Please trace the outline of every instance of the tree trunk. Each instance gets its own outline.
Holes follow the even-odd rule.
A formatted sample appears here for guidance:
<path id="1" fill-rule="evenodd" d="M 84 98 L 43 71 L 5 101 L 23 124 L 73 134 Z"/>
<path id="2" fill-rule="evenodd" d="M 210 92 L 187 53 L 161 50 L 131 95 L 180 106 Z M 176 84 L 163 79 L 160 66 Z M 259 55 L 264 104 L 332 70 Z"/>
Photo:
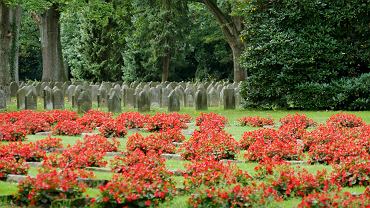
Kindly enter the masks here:
<path id="1" fill-rule="evenodd" d="M 229 44 L 232 50 L 233 54 L 234 73 L 234 81 L 237 82 L 244 81 L 247 76 L 246 71 L 242 69 L 241 65 L 240 64 L 240 58 L 244 48 L 243 44 L 239 45 L 241 44 L 234 45 L 236 44 Z"/>
<path id="2" fill-rule="evenodd" d="M 10 44 L 12 36 L 11 32 L 10 21 L 10 8 L 1 1 L 0 2 L 0 86 L 5 86 L 9 85 L 11 79 L 10 74 Z"/>
<path id="3" fill-rule="evenodd" d="M 19 82 L 19 35 L 20 31 L 21 19 L 22 10 L 20 6 L 16 6 L 16 7 L 11 9 L 10 12 L 11 12 L 10 16 L 12 36 L 11 45 L 10 66 L 10 70 L 12 78 L 14 81 Z"/>
<path id="4" fill-rule="evenodd" d="M 170 64 L 171 56 L 168 54 L 163 57 L 162 58 L 162 82 L 168 81 L 169 73 Z"/>
<path id="5" fill-rule="evenodd" d="M 61 44 L 60 29 L 60 13 L 56 5 L 52 5 L 41 17 L 40 32 L 41 30 L 41 46 L 42 50 L 43 70 L 42 81 L 67 81 L 63 60 Z"/>
<path id="6" fill-rule="evenodd" d="M 244 81 L 247 76 L 245 70 L 241 67 L 240 62 L 240 58 L 243 51 L 245 47 L 243 43 L 241 42 L 240 37 L 243 27 L 242 21 L 241 17 L 237 17 L 231 16 L 227 13 L 223 12 L 217 5 L 217 1 L 211 0 L 202 0 L 202 1 L 213 15 L 217 21 L 220 26 L 225 38 L 233 52 L 233 61 L 234 65 L 233 69 L 234 75 L 234 82 Z"/>

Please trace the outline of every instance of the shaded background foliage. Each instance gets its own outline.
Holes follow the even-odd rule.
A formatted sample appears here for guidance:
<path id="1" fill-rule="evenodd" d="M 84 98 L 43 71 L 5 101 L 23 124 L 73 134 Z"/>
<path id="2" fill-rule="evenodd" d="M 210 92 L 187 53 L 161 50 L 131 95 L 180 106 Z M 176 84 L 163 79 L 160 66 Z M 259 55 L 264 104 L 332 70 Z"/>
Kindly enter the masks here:
<path id="1" fill-rule="evenodd" d="M 370 14 L 370 2 L 366 0 L 343 1 L 313 0 L 254 0 L 247 4 L 243 10 L 246 26 L 243 37 L 247 47 L 243 55 L 242 65 L 248 70 L 249 77 L 246 83 L 242 94 L 246 100 L 246 107 L 257 107 L 272 108 L 277 107 L 307 109 L 350 109 L 355 110 L 370 109 L 369 69 L 370 55 Z"/>

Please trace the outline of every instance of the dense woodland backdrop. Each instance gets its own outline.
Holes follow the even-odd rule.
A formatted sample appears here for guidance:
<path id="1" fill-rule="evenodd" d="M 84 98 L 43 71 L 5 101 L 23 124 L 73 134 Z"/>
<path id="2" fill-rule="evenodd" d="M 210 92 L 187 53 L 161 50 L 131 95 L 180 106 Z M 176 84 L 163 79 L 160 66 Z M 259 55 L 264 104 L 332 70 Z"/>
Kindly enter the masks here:
<path id="1" fill-rule="evenodd" d="M 26 80 L 63 81 L 71 78 L 95 81 L 128 81 L 139 80 L 143 81 L 218 80 L 222 79 L 238 81 L 246 80 L 242 92 L 247 107 L 284 108 L 290 107 L 308 109 L 370 109 L 370 14 L 370 0 L 176 0 L 0 0 L 0 85 L 8 85 L 10 81 Z"/>

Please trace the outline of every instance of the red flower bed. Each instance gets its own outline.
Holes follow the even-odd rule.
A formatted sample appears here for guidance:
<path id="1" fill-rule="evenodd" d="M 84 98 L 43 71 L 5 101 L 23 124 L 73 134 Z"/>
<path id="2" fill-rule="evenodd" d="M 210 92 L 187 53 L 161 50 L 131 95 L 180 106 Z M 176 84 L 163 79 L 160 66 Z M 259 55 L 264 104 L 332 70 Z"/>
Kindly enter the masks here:
<path id="1" fill-rule="evenodd" d="M 124 124 L 118 122 L 112 119 L 112 120 L 107 121 L 100 126 L 99 131 L 102 136 L 107 137 L 119 137 L 123 138 L 126 134 L 127 136 L 127 130 Z"/>
<path id="2" fill-rule="evenodd" d="M 182 142 L 186 139 L 184 135 L 181 133 L 181 129 L 169 129 L 169 130 L 162 132 L 159 133 L 162 138 L 163 136 L 163 139 L 173 142 Z"/>
<path id="3" fill-rule="evenodd" d="M 117 140 L 113 139 L 110 141 L 106 138 L 99 136 L 86 136 L 83 142 L 77 141 L 75 145 L 65 150 L 60 154 L 49 154 L 45 160 L 43 164 L 48 165 L 55 167 L 76 169 L 88 167 L 104 167 L 108 164 L 104 159 L 106 152 L 117 151 L 118 149 L 119 143 Z"/>
<path id="4" fill-rule="evenodd" d="M 131 152 L 136 150 L 137 148 L 145 153 L 152 150 L 160 154 L 165 153 L 175 153 L 176 149 L 171 140 L 167 139 L 164 135 L 165 134 L 152 134 L 146 137 L 145 137 L 140 134 L 137 133 L 130 136 L 126 144 L 126 149 Z"/>
<path id="5" fill-rule="evenodd" d="M 362 119 L 362 118 L 355 116 L 357 115 L 344 113 L 340 113 L 338 114 L 332 115 L 327 121 L 327 125 L 331 125 L 335 127 L 342 128 L 347 128 L 360 127 L 365 125 L 365 123 Z"/>
<path id="6" fill-rule="evenodd" d="M 239 119 L 238 120 L 239 124 L 242 126 L 262 127 L 268 125 L 274 125 L 274 123 L 273 119 L 269 118 L 264 118 L 259 116 L 256 116 L 252 117 L 243 117 Z"/>
<path id="7" fill-rule="evenodd" d="M 151 132 L 166 131 L 170 129 L 182 129 L 187 128 L 187 127 L 186 123 L 190 122 L 190 118 L 191 119 L 189 115 L 184 115 L 177 113 L 157 113 L 157 114 L 151 117 L 147 118 L 147 122 L 145 126 L 146 129 Z"/>
<path id="8" fill-rule="evenodd" d="M 217 187 L 213 187 L 208 189 L 199 189 L 194 192 L 189 199 L 188 204 L 191 207 L 270 207 L 275 201 L 279 201 L 281 200 L 273 189 L 267 187 L 263 184 L 257 185 L 253 185 L 244 187 L 240 185 L 236 185 L 230 188 Z"/>
<path id="9" fill-rule="evenodd" d="M 226 118 L 223 116 L 213 113 L 201 113 L 196 119 L 196 126 L 200 126 L 201 131 L 204 130 L 211 129 L 215 130 L 216 129 L 218 130 L 223 129 L 228 122 Z"/>
<path id="10" fill-rule="evenodd" d="M 7 124 L 2 125 L 4 126 L 0 126 L 0 141 L 23 141 L 26 139 L 27 131 L 23 126 L 16 125 L 11 123 Z"/>
<path id="11" fill-rule="evenodd" d="M 32 113 L 25 117 L 24 117 L 15 122 L 14 125 L 16 125 L 21 126 L 25 128 L 27 132 L 27 134 L 34 134 L 40 132 L 50 131 L 51 129 L 51 127 L 49 123 L 45 117 L 42 114 Z"/>
<path id="12" fill-rule="evenodd" d="M 104 207 L 122 207 L 126 206 L 131 207 L 156 206 L 161 202 L 173 196 L 175 192 L 175 185 L 171 178 L 171 174 L 166 169 L 164 165 L 162 166 L 148 167 L 145 162 L 143 163 L 137 163 L 129 166 L 120 173 L 114 175 L 112 180 L 100 189 L 102 197 L 97 200 L 97 203 Z"/>
<path id="13" fill-rule="evenodd" d="M 272 187 L 282 196 L 287 197 L 298 197 L 296 196 L 302 197 L 315 192 L 325 192 L 337 187 L 332 185 L 329 179 L 328 179 L 326 171 L 319 171 L 315 174 L 311 174 L 305 169 L 296 172 L 293 168 L 284 168 L 275 172 L 274 177 L 269 179 Z"/>
<path id="14" fill-rule="evenodd" d="M 197 160 L 210 157 L 217 160 L 228 159 L 234 159 L 239 150 L 238 149 L 238 142 L 229 134 L 224 131 L 217 131 L 201 132 L 195 131 L 192 137 L 188 141 L 183 144 L 182 151 L 183 151 L 182 156 L 184 159 L 191 160 Z"/>
<path id="15" fill-rule="evenodd" d="M 236 165 L 232 164 L 224 163 L 210 159 L 208 160 L 196 161 L 193 163 L 186 166 L 187 169 L 184 175 L 185 180 L 184 181 L 184 186 L 187 191 L 195 189 L 203 185 L 209 187 L 218 186 L 222 185 L 227 186 L 238 183 L 244 184 L 246 185 L 251 177 L 248 173 L 241 171 Z"/>
<path id="16" fill-rule="evenodd" d="M 297 114 L 293 115 L 290 114 L 280 119 L 281 124 L 284 125 L 288 125 L 286 124 L 292 125 L 296 128 L 307 128 L 311 126 L 315 126 L 316 124 L 313 120 L 309 118 L 304 114 L 300 114 L 296 113 Z"/>
<path id="17" fill-rule="evenodd" d="M 47 138 L 40 140 L 39 140 L 35 142 L 36 147 L 42 150 L 46 151 L 50 151 L 54 149 L 61 148 L 63 148 L 62 139 L 58 138 L 54 138 L 48 137 Z"/>
<path id="18" fill-rule="evenodd" d="M 130 129 L 135 128 L 143 128 L 145 124 L 147 119 L 149 116 L 144 115 L 137 112 L 127 112 L 120 114 L 116 119 L 117 123 L 124 125 L 125 127 Z"/>
<path id="19" fill-rule="evenodd" d="M 165 159 L 160 156 L 159 154 L 154 151 L 150 151 L 146 153 L 145 153 L 138 149 L 137 149 L 132 152 L 127 152 L 122 156 L 115 156 L 113 160 L 111 160 L 111 167 L 114 172 L 119 173 L 125 172 L 128 167 L 140 164 L 145 164 L 149 168 L 153 168 L 165 166 Z"/>
<path id="20" fill-rule="evenodd" d="M 298 144 L 296 140 L 284 140 L 277 137 L 274 131 L 266 130 L 268 131 L 262 131 L 262 136 L 257 134 L 260 137 L 256 137 L 254 143 L 250 144 L 244 156 L 247 160 L 254 161 L 259 161 L 265 158 L 277 158 L 287 160 L 295 160 L 299 159 L 303 152 L 302 147 Z M 246 140 L 243 140 L 244 144 L 246 144 Z M 268 135 L 266 138 L 264 134 Z"/>
<path id="21" fill-rule="evenodd" d="M 17 159 L 11 155 L 2 155 L 4 156 L 0 156 L 0 180 L 5 180 L 8 174 L 25 175 L 27 174 L 29 167 L 30 166 L 26 164 L 24 159 Z"/>
<path id="22" fill-rule="evenodd" d="M 62 121 L 56 124 L 53 129 L 53 134 L 58 135 L 65 135 L 72 136 L 79 135 L 86 130 L 87 130 L 85 126 L 81 125 L 79 122 L 70 120 L 65 120 L 67 121 Z"/>
<path id="23" fill-rule="evenodd" d="M 86 129 L 96 129 L 94 128 L 99 127 L 102 125 L 106 122 L 112 119 L 112 113 L 108 113 L 95 110 L 90 110 L 84 114 L 81 118 L 77 119 L 78 122 L 82 125 L 86 127 Z"/>
<path id="24" fill-rule="evenodd" d="M 343 161 L 338 165 L 334 166 L 334 170 L 332 174 L 332 180 L 333 180 L 343 186 L 355 186 L 353 185 L 369 186 L 370 184 L 370 157 L 359 157 L 355 158 L 349 159 Z"/>
<path id="25" fill-rule="evenodd" d="M 38 162 L 42 160 L 45 157 L 46 153 L 45 151 L 39 148 L 38 147 L 35 143 L 26 143 L 16 142 L 14 143 L 10 143 L 6 145 L 1 146 L 0 155 L 1 156 L 11 156 L 17 159 L 23 159 L 27 161 L 28 162 Z"/>
<path id="26" fill-rule="evenodd" d="M 277 138 L 278 138 L 278 131 L 274 129 L 267 129 L 263 128 L 265 129 L 260 129 L 244 133 L 241 140 L 240 141 L 240 147 L 245 150 L 246 150 L 257 140 L 262 140 L 271 141 Z"/>
<path id="27" fill-rule="evenodd" d="M 303 198 L 301 202 L 298 206 L 300 208 L 310 208 L 314 207 L 316 208 L 339 207 L 349 207 L 364 208 L 368 208 L 370 203 L 370 188 L 368 187 L 362 195 L 358 196 L 353 196 L 351 193 L 347 192 L 341 193 L 341 192 L 319 193 L 314 193 L 307 196 Z"/>
<path id="28" fill-rule="evenodd" d="M 55 124 L 61 121 L 70 120 L 77 120 L 78 118 L 78 114 L 76 112 L 67 110 L 52 110 L 47 112 L 46 112 L 49 116 L 49 123 L 51 124 Z"/>
<path id="29" fill-rule="evenodd" d="M 329 164 L 335 163 L 339 163 L 342 159 L 350 157 L 364 156 L 369 155 L 369 142 L 366 127 L 354 128 L 345 128 L 339 129 L 333 126 L 320 126 L 315 130 L 306 134 L 304 137 L 305 144 L 309 149 L 310 162 L 328 163 Z"/>
<path id="30" fill-rule="evenodd" d="M 63 199 L 73 199 L 77 198 L 82 197 L 83 192 L 85 192 L 85 186 L 77 181 L 78 178 L 84 178 L 88 175 L 69 169 L 61 169 L 63 170 L 50 169 L 38 174 L 35 178 L 28 178 L 19 184 L 18 189 L 19 187 L 18 193 L 16 196 L 16 200 L 23 205 L 40 206 L 45 206 L 49 207 L 54 200 Z"/>

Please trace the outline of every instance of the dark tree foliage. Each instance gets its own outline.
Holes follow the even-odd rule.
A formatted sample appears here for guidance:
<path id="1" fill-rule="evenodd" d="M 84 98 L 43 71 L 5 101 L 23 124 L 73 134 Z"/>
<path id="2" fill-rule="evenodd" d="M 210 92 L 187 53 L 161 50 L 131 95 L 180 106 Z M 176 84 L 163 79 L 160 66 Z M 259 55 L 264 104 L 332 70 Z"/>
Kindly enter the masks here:
<path id="1" fill-rule="evenodd" d="M 370 38 L 370 0 L 355 0 L 351 1 L 341 0 L 334 1 L 325 0 L 255 0 L 245 5 L 244 11 L 246 27 L 243 36 L 243 41 L 248 45 L 243 55 L 242 65 L 248 70 L 249 78 L 245 85 L 243 92 L 247 107 L 258 107 L 271 108 L 275 107 L 309 109 L 370 109 L 370 94 L 369 86 Z"/>

